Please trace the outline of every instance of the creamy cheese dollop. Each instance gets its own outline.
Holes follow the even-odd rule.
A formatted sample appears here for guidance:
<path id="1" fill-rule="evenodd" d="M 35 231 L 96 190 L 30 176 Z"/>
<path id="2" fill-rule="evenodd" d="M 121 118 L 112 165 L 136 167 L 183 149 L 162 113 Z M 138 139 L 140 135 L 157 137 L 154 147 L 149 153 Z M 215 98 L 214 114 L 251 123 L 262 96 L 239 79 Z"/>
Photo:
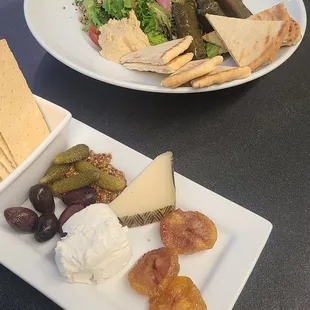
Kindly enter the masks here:
<path id="1" fill-rule="evenodd" d="M 113 211 L 105 204 L 98 203 L 89 206 L 72 216 L 63 226 L 63 231 L 67 233 L 66 237 L 57 243 L 55 259 L 60 272 L 68 282 L 77 282 L 90 284 L 93 279 L 97 283 L 103 280 L 114 276 L 119 272 L 127 265 L 132 255 L 131 247 L 128 238 L 128 227 L 122 227 Z"/>

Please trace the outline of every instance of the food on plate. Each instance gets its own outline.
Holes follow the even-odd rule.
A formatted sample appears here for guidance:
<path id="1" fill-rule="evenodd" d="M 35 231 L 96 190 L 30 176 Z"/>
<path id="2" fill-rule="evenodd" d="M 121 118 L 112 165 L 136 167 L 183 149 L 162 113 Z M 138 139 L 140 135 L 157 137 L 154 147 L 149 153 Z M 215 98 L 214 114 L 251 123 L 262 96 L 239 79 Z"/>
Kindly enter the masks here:
<path id="1" fill-rule="evenodd" d="M 205 17 L 206 13 L 216 15 L 225 16 L 224 12 L 223 11 L 218 2 L 219 1 L 209 0 L 197 0 L 197 15 L 202 31 L 207 32 L 211 32 L 213 29 L 211 25 L 209 23 Z"/>
<path id="2" fill-rule="evenodd" d="M 206 310 L 207 306 L 201 295 L 200 291 L 190 278 L 183 276 L 176 276 L 169 285 L 160 295 L 151 297 L 149 300 L 150 310 Z"/>
<path id="3" fill-rule="evenodd" d="M 171 88 L 175 88 L 188 82 L 196 78 L 203 76 L 207 74 L 215 69 L 217 65 L 221 64 L 223 61 L 223 56 L 217 56 L 213 58 L 205 60 L 198 60 L 192 61 L 173 74 L 166 78 L 161 82 L 164 87 Z"/>
<path id="4" fill-rule="evenodd" d="M 84 173 L 90 171 L 94 171 L 98 173 L 99 174 L 99 178 L 98 179 L 95 183 L 98 187 L 114 192 L 122 191 L 126 186 L 126 181 L 109 174 L 102 170 L 101 170 L 90 163 L 86 161 L 79 161 L 74 164 L 74 166 L 75 170 L 80 173 Z"/>
<path id="5" fill-rule="evenodd" d="M 178 275 L 180 268 L 178 261 L 178 255 L 170 249 L 162 247 L 148 252 L 142 256 L 128 274 L 128 278 L 130 285 L 134 290 L 140 294 L 150 296 L 161 294 L 169 285 L 174 278 Z"/>
<path id="6" fill-rule="evenodd" d="M 88 146 L 84 144 L 78 144 L 59 154 L 55 156 L 54 161 L 54 163 L 59 165 L 62 164 L 68 164 L 73 163 L 77 161 L 85 159 L 89 156 L 90 152 L 90 150 Z"/>
<path id="7" fill-rule="evenodd" d="M 90 163 L 97 168 L 106 173 L 123 181 L 120 183 L 127 185 L 126 177 L 123 172 L 115 168 L 111 163 L 112 159 L 112 155 L 109 153 L 100 153 L 96 154 L 94 151 L 90 151 L 90 153 L 86 161 Z M 97 203 L 103 203 L 107 204 L 114 200 L 122 191 L 111 191 L 107 189 L 103 189 L 94 184 L 90 186 L 96 189 Z M 69 171 L 66 175 L 66 177 L 70 177 L 74 175 L 78 174 L 73 164 Z"/>
<path id="8" fill-rule="evenodd" d="M 140 63 L 124 63 L 124 65 L 127 69 L 141 71 L 147 71 L 159 73 L 164 74 L 172 74 L 185 65 L 193 59 L 193 53 L 187 53 L 180 56 L 178 56 L 171 61 L 165 65 L 156 65 Z"/>
<path id="9" fill-rule="evenodd" d="M 49 168 L 46 172 L 46 175 L 42 178 L 40 179 L 40 183 L 43 184 L 53 183 L 54 182 L 65 177 L 66 174 L 69 170 L 71 166 L 70 164 L 61 164 L 57 165 L 54 165 Z"/>
<path id="10" fill-rule="evenodd" d="M 217 0 L 220 6 L 225 13 L 226 16 L 230 17 L 243 18 L 243 19 L 247 18 L 252 15 L 252 14 L 248 8 L 244 5 L 242 0 Z"/>
<path id="11" fill-rule="evenodd" d="M 38 212 L 43 213 L 54 213 L 55 209 L 55 204 L 52 191 L 51 190 L 47 185 L 43 184 L 39 184 L 32 186 L 29 190 L 29 199 L 33 206 Z"/>
<path id="12" fill-rule="evenodd" d="M 95 171 L 91 170 L 93 171 L 89 171 L 82 173 L 77 174 L 60 180 L 55 182 L 50 186 L 52 191 L 55 195 L 60 195 L 64 193 L 94 184 L 99 178 L 99 173 Z"/>
<path id="13" fill-rule="evenodd" d="M 109 205 L 110 207 L 119 219 L 122 224 L 131 227 L 141 226 L 160 221 L 162 219 L 168 214 L 175 209 L 176 194 L 174 181 L 173 158 L 173 154 L 170 152 L 166 152 L 155 158 L 129 186 L 114 200 Z"/>
<path id="14" fill-rule="evenodd" d="M 57 232 L 58 230 L 58 220 L 54 213 L 50 213 L 46 214 L 42 214 L 38 219 L 36 227 L 34 234 L 34 237 L 36 241 L 41 243 L 49 240 L 53 238 Z"/>
<path id="15" fill-rule="evenodd" d="M 1 90 L 0 103 L 0 177 L 3 180 L 32 153 L 49 134 L 49 129 L 20 69 L 6 41 L 0 39 L 0 66 L 1 70 L 0 79 Z"/>
<path id="16" fill-rule="evenodd" d="M 288 34 L 284 38 L 281 45 L 284 46 L 289 46 L 296 45 L 301 39 L 301 29 L 299 25 L 290 16 L 287 11 L 283 2 L 273 7 L 251 16 L 247 19 L 252 20 L 278 21 L 284 21 L 289 23 L 289 27 Z M 215 31 L 203 35 L 204 40 L 222 48 L 225 49 L 225 45 L 217 35 Z M 228 52 L 225 50 L 221 52 Z"/>
<path id="17" fill-rule="evenodd" d="M 62 227 L 67 220 L 76 213 L 80 211 L 85 208 L 85 206 L 81 204 L 75 204 L 66 208 L 61 214 L 58 220 L 59 232 L 61 236 L 65 236 L 63 232 Z"/>
<path id="18" fill-rule="evenodd" d="M 191 254 L 213 248 L 214 245 L 217 239 L 217 229 L 213 222 L 205 215 L 197 211 L 184 211 L 177 209 L 165 217 L 160 224 L 160 233 L 162 241 L 165 245 L 167 247 L 175 251 L 179 254 Z"/>
<path id="19" fill-rule="evenodd" d="M 130 11 L 128 18 L 124 18 L 120 20 L 111 19 L 104 25 L 99 28 L 100 35 L 99 36 L 99 44 L 101 48 L 100 54 L 106 59 L 114 62 L 119 63 L 121 58 L 126 55 L 133 52 L 137 51 L 150 46 L 150 44 L 147 35 L 142 31 L 140 27 L 140 23 L 137 19 L 134 11 Z"/>
<path id="20" fill-rule="evenodd" d="M 88 186 L 87 187 L 83 187 L 72 191 L 67 192 L 62 195 L 62 201 L 63 201 L 65 205 L 70 206 L 74 205 L 79 204 L 83 205 L 85 207 L 92 204 L 96 203 L 97 196 L 96 189 L 92 187 Z"/>
<path id="21" fill-rule="evenodd" d="M 288 23 L 281 21 L 255 21 L 247 19 L 240 19 L 211 15 L 207 14 L 206 16 L 214 28 L 229 52 L 236 62 L 240 67 L 249 66 L 253 71 L 262 65 L 273 61 L 279 50 L 282 42 L 288 31 Z"/>
<path id="22" fill-rule="evenodd" d="M 197 8 L 196 0 L 176 0 L 173 4 L 173 8 L 172 10 L 173 14 L 174 22 L 176 26 L 176 30 L 179 38 L 188 36 L 192 36 L 193 40 L 188 50 L 193 53 L 196 59 L 202 59 L 206 57 L 205 49 L 204 47 L 204 43 L 201 36 L 201 31 L 199 27 L 196 10 Z"/>
<path id="23" fill-rule="evenodd" d="M 131 248 L 128 238 L 128 227 L 122 227 L 113 211 L 106 204 L 93 204 L 72 215 L 62 226 L 63 231 L 67 233 L 66 237 L 62 238 L 57 244 L 55 251 L 55 260 L 61 275 L 69 282 L 77 282 L 90 284 L 92 280 L 99 282 L 107 278 L 113 277 L 122 270 L 128 263 L 132 255 Z"/>
<path id="24" fill-rule="evenodd" d="M 13 228 L 18 231 L 27 233 L 31 233 L 35 230 L 38 218 L 38 215 L 32 210 L 27 208 L 21 207 L 11 207 L 4 210 L 4 216 L 8 224 Z"/>
<path id="25" fill-rule="evenodd" d="M 238 79 L 243 79 L 249 77 L 251 74 L 251 69 L 248 67 L 241 67 L 243 68 L 238 67 L 218 66 L 213 71 L 206 75 L 195 79 L 191 81 L 191 84 L 193 88 L 197 88 L 208 87 L 215 84 L 221 84 Z"/>
<path id="26" fill-rule="evenodd" d="M 125 56 L 121 59 L 121 64 L 130 63 L 140 63 L 156 65 L 165 65 L 180 55 L 188 49 L 193 40 L 193 36 L 187 36 L 183 38 L 171 41 L 154 46 L 148 47 L 138 51 L 129 54 Z"/>

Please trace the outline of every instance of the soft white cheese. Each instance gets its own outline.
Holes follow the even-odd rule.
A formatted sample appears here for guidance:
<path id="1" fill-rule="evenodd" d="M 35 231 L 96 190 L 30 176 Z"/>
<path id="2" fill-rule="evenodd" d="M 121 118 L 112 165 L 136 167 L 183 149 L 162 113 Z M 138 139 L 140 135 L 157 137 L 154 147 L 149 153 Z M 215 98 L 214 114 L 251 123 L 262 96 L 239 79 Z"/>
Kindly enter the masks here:
<path id="1" fill-rule="evenodd" d="M 131 247 L 127 236 L 128 228 L 121 226 L 116 216 L 110 208 L 104 204 L 93 204 L 72 216 L 63 226 L 63 231 L 67 233 L 66 237 L 57 243 L 55 259 L 60 272 L 68 282 L 72 282 L 91 283 L 91 280 L 98 282 L 104 279 L 115 276 L 119 272 L 127 265 L 132 255 Z"/>

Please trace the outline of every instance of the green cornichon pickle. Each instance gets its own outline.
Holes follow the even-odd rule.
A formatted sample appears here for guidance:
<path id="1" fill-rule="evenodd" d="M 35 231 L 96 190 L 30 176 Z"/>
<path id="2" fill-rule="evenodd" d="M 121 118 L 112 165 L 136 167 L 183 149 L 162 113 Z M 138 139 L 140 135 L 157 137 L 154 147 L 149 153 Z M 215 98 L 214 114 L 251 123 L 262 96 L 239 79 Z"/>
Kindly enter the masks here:
<path id="1" fill-rule="evenodd" d="M 99 178 L 99 173 L 96 171 L 93 170 L 77 174 L 67 178 L 57 181 L 51 185 L 51 189 L 54 194 L 56 195 L 60 195 L 66 192 L 67 192 L 78 189 L 83 187 L 88 186 L 96 182 Z"/>
<path id="2" fill-rule="evenodd" d="M 114 192 L 117 191 L 121 191 L 126 187 L 126 183 L 125 180 L 118 178 L 107 173 L 101 170 L 90 163 L 86 161 L 79 161 L 74 164 L 75 169 L 80 173 L 84 173 L 88 171 L 95 171 L 99 173 L 99 178 L 96 182 L 95 184 L 99 187 L 103 189 L 106 189 Z"/>
<path id="3" fill-rule="evenodd" d="M 55 164 L 48 169 L 45 176 L 42 179 L 41 177 L 40 183 L 43 184 L 51 183 L 56 181 L 65 177 L 65 175 L 69 170 L 71 166 L 70 164 L 65 164 L 57 165 Z"/>
<path id="4" fill-rule="evenodd" d="M 73 163 L 77 161 L 82 160 L 87 158 L 90 152 L 90 150 L 88 146 L 84 144 L 79 144 L 75 146 L 74 146 L 66 151 L 59 154 L 54 158 L 54 163 L 59 164 L 64 164 Z"/>

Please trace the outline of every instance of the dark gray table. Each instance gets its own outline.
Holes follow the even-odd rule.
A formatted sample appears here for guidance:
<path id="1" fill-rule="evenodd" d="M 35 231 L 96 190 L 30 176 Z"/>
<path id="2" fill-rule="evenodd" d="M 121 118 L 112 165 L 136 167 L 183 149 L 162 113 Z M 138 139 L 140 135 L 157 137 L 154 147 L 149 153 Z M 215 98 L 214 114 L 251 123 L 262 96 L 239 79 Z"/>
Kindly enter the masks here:
<path id="1" fill-rule="evenodd" d="M 239 87 L 218 92 L 193 95 L 162 95 L 136 92 L 107 85 L 84 76 L 68 68 L 46 53 L 36 42 L 31 35 L 24 20 L 21 0 L 0 0 L 0 37 L 7 39 L 33 92 L 50 100 L 70 110 L 74 117 L 84 122 L 146 155 L 151 157 L 170 149 L 175 153 L 176 171 L 231 200 L 270 220 L 274 226 L 271 236 L 236 304 L 234 309 L 273 310 L 306 310 L 310 309 L 310 135 L 310 68 L 309 61 L 310 39 L 308 31 L 301 46 L 292 58 L 275 71 L 255 81 Z M 5 268 L 0 264 L 0 310 L 47 310 L 60 308 Z M 306 0 L 306 6 L 310 9 L 310 2 Z"/>

